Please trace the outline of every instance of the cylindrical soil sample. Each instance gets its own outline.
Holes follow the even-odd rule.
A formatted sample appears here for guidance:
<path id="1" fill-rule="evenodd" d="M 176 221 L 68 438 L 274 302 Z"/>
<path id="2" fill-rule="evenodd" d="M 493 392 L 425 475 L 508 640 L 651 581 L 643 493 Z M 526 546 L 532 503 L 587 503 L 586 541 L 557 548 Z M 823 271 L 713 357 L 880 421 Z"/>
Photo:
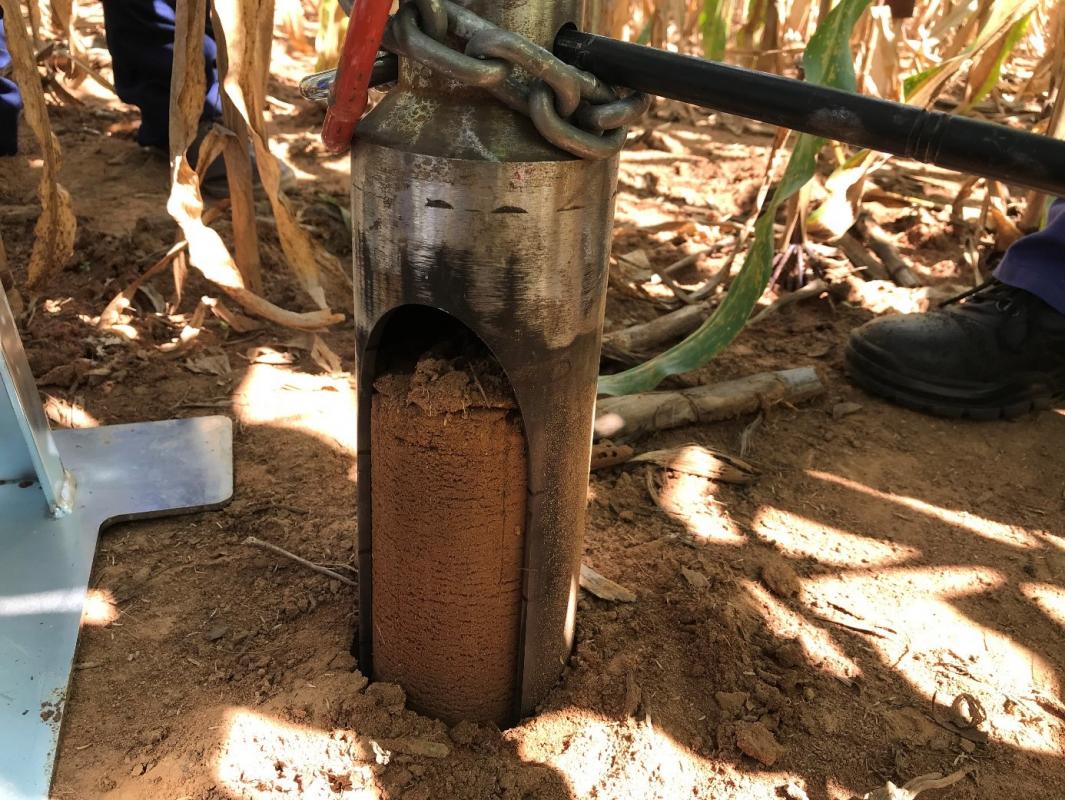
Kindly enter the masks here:
<path id="1" fill-rule="evenodd" d="M 387 375 L 375 381 L 371 421 L 373 662 L 375 679 L 400 683 L 414 709 L 452 723 L 462 720 L 491 721 L 504 726 L 513 716 L 516 701 L 526 500 L 526 447 L 521 421 L 509 388 L 498 367 L 488 360 L 422 358 L 412 374 Z"/>

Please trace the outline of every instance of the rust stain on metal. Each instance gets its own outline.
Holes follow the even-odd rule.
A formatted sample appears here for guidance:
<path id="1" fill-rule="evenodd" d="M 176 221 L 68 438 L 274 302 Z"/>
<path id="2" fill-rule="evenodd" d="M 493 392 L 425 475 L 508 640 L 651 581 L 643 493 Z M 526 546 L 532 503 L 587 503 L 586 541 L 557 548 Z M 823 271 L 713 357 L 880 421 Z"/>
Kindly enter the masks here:
<path id="1" fill-rule="evenodd" d="M 39 715 L 42 721 L 54 728 L 57 733 L 61 724 L 64 712 L 65 698 L 65 692 L 57 691 L 54 700 L 48 700 L 41 703 Z"/>

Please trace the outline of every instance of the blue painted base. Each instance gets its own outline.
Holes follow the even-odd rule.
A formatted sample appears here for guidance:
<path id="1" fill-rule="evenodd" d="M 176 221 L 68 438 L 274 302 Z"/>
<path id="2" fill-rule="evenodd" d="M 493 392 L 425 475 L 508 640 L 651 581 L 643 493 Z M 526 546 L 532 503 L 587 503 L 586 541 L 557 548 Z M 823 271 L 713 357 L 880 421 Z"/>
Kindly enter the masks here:
<path id="1" fill-rule="evenodd" d="M 82 611 L 99 531 L 115 522 L 219 507 L 232 496 L 232 421 L 218 416 L 53 432 L 62 461 L 77 483 L 74 510 L 64 517 L 51 517 L 40 486 L 26 481 L 0 483 L 0 797 L 10 800 L 39 800 L 48 796 L 67 688 L 78 636 Z"/>

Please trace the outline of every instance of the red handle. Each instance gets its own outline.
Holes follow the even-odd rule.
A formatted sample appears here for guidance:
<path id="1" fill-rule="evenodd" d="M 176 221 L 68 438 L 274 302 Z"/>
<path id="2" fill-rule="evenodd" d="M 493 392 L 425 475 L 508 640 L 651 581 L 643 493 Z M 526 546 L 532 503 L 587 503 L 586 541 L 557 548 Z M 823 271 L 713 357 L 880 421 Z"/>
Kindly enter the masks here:
<path id="1" fill-rule="evenodd" d="M 356 0 L 349 18 L 348 27 L 322 131 L 322 140 L 329 151 L 339 153 L 349 148 L 356 126 L 365 110 L 374 62 L 382 41 L 393 0 Z"/>

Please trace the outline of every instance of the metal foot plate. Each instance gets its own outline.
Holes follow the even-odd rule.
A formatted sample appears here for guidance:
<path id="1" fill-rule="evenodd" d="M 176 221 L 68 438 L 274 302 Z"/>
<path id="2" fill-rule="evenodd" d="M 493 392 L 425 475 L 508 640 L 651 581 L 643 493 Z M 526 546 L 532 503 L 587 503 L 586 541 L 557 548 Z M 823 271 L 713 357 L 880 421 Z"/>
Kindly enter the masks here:
<path id="1" fill-rule="evenodd" d="M 76 503 L 72 514 L 51 518 L 40 487 L 26 482 L 0 483 L 0 797 L 37 800 L 48 796 L 67 687 L 98 535 L 102 528 L 116 522 L 212 508 L 227 502 L 233 492 L 232 425 L 228 418 L 219 416 L 53 432 L 63 463 L 76 480 Z"/>

